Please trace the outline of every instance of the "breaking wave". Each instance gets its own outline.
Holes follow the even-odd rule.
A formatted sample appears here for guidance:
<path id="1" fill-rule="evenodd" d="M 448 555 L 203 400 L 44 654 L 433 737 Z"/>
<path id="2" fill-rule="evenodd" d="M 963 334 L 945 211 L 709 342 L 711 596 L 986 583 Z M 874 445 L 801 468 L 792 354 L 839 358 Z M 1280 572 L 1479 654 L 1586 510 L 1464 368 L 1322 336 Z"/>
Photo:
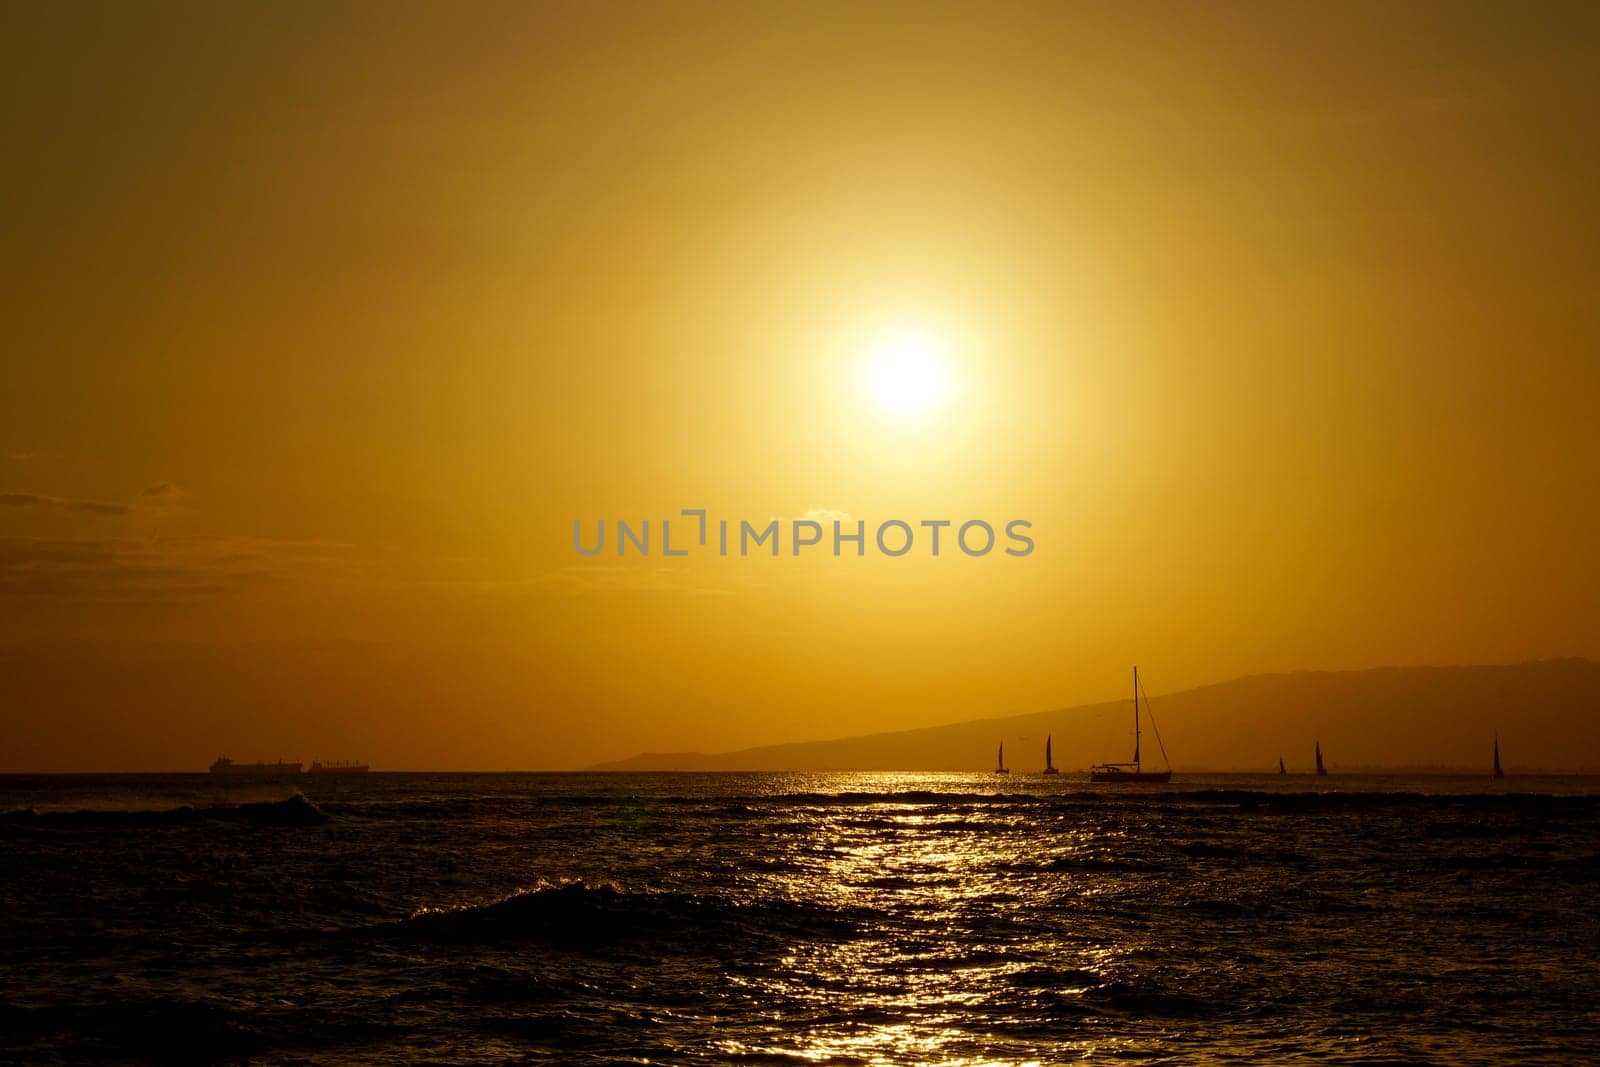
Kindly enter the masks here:
<path id="1" fill-rule="evenodd" d="M 480 943 L 524 940 L 577 949 L 669 939 L 679 951 L 718 952 L 779 938 L 835 938 L 851 936 L 866 918 L 861 913 L 790 900 L 764 899 L 741 901 L 720 895 L 656 891 L 627 891 L 612 884 L 571 881 L 525 889 L 486 903 L 419 910 L 403 920 L 367 929 L 374 937 L 430 943 Z"/>
<path id="2" fill-rule="evenodd" d="M 311 800 L 297 792 L 281 800 L 198 807 L 188 805 L 162 810 L 123 809 L 119 810 L 87 809 L 68 811 L 38 811 L 32 808 L 19 809 L 0 814 L 0 823 L 48 829 L 109 829 L 172 826 L 208 821 L 236 822 L 256 826 L 307 826 L 328 822 L 329 816 Z"/>

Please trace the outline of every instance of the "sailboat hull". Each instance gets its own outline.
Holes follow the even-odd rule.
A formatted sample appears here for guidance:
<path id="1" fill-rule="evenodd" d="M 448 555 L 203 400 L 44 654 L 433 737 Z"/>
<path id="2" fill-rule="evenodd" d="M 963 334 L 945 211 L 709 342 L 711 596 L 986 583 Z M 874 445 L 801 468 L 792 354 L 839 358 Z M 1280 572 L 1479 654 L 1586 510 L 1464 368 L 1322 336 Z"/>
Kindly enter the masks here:
<path id="1" fill-rule="evenodd" d="M 1144 771 L 1140 757 L 1142 747 L 1140 743 L 1139 704 L 1140 687 L 1136 665 L 1133 669 L 1133 701 L 1135 746 L 1132 760 L 1124 763 L 1109 763 L 1090 765 L 1090 781 L 1098 783 L 1143 783 L 1158 784 L 1170 782 L 1171 768 L 1161 771 Z"/>
<path id="2" fill-rule="evenodd" d="M 1050 767 L 1043 770 L 1042 775 L 1049 776 L 1059 775 L 1059 769 L 1052 767 Z"/>

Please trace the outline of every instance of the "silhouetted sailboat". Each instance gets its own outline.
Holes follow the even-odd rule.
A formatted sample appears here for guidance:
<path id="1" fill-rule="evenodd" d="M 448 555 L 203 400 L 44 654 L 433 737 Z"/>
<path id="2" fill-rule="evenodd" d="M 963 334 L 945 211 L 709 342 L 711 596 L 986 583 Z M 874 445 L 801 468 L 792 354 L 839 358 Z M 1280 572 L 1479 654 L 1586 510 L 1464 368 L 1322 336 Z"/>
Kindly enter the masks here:
<path id="1" fill-rule="evenodd" d="M 1169 782 L 1171 775 L 1170 763 L 1165 771 L 1143 771 L 1141 760 L 1141 734 L 1139 716 L 1139 699 L 1140 689 L 1136 665 L 1133 670 L 1134 697 L 1135 749 L 1132 760 L 1126 763 L 1111 763 L 1092 765 L 1090 771 L 1091 782 L 1141 782 L 1162 783 Z M 1165 760 L 1166 755 L 1157 729 L 1157 738 Z M 1155 729 L 1153 714 L 1152 725 Z"/>
<path id="2" fill-rule="evenodd" d="M 1280 775 L 1286 775 L 1286 768 L 1281 755 L 1278 761 L 1278 769 L 1277 773 Z"/>
<path id="3" fill-rule="evenodd" d="M 1009 775 L 1010 771 L 1005 765 L 1003 743 L 1001 743 L 998 750 L 997 757 L 997 766 L 994 773 L 998 775 Z"/>
<path id="4" fill-rule="evenodd" d="M 1316 769 L 1315 773 L 1319 776 L 1326 776 L 1328 773 L 1324 765 L 1319 741 L 1315 743 L 1315 765 Z"/>
<path id="5" fill-rule="evenodd" d="M 1501 765 L 1498 743 L 1498 735 L 1496 731 L 1494 739 L 1493 760 L 1493 768 L 1492 775 L 1494 779 L 1503 779 L 1505 775 Z"/>
<path id="6" fill-rule="evenodd" d="M 1045 767 L 1042 773 L 1045 775 L 1057 775 L 1061 772 L 1053 766 L 1052 753 L 1051 736 L 1047 734 L 1047 739 L 1045 749 Z"/>

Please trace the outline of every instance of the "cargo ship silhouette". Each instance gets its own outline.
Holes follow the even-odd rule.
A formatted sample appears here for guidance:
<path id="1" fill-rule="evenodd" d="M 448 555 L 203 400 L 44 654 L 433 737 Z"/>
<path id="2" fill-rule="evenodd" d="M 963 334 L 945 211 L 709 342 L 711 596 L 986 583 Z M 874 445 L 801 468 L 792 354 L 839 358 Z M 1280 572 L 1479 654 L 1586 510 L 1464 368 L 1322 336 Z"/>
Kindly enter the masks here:
<path id="1" fill-rule="evenodd" d="M 224 775 L 279 776 L 298 775 L 301 771 L 301 764 L 297 762 L 287 762 L 280 760 L 273 763 L 259 762 L 237 763 L 224 756 L 219 756 L 209 769 L 213 775 Z"/>
<path id="2" fill-rule="evenodd" d="M 313 774 L 344 774 L 367 773 L 370 769 L 368 765 L 354 761 L 336 761 L 329 763 L 314 761 L 307 772 Z"/>
<path id="3" fill-rule="evenodd" d="M 209 769 L 212 775 L 247 776 L 295 776 L 302 774 L 302 764 L 297 761 L 289 761 L 237 763 L 225 756 L 219 756 Z M 354 761 L 335 761 L 327 763 L 315 760 L 305 774 L 359 774 L 369 772 L 370 768 L 367 764 Z"/>

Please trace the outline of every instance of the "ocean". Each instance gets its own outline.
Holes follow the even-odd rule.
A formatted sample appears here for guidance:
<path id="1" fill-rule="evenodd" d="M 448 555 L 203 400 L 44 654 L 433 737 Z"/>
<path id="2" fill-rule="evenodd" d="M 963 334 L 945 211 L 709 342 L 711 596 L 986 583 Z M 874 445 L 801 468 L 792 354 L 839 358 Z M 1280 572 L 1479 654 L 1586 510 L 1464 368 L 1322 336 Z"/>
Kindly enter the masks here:
<path id="1" fill-rule="evenodd" d="M 386 774 L 226 786 L 205 775 L 0 777 L 0 1061 L 29 1063 L 226 1061 L 260 1063 L 871 1064 L 1196 1063 L 1600 1063 L 1600 778 L 1184 776 L 1165 786 L 1092 786 L 1085 778 L 927 774 Z"/>

